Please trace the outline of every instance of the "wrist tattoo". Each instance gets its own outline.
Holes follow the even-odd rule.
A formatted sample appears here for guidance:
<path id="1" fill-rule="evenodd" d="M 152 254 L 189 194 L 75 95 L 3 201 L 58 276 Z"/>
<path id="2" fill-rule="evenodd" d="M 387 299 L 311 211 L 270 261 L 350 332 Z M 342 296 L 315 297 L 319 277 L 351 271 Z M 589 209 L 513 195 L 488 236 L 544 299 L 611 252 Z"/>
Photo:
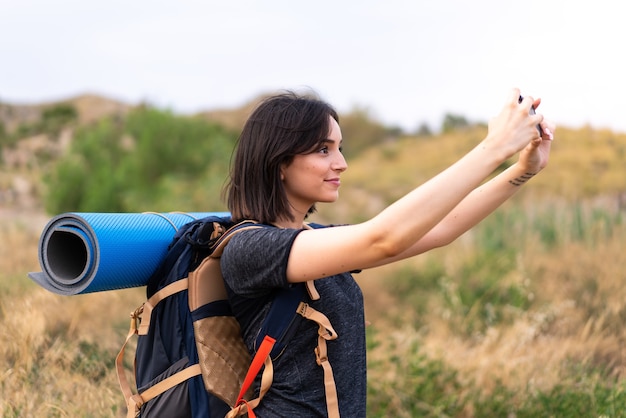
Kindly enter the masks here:
<path id="1" fill-rule="evenodd" d="M 530 173 L 528 172 L 512 180 L 509 180 L 509 183 L 515 186 L 521 186 L 534 176 L 537 173 Z"/>

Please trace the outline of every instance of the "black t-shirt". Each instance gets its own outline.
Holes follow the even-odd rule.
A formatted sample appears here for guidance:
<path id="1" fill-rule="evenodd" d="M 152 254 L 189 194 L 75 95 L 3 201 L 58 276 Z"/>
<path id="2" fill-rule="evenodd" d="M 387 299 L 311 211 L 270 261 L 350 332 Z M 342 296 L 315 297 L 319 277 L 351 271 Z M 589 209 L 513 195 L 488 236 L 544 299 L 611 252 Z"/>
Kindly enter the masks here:
<path id="1" fill-rule="evenodd" d="M 249 350 L 253 354 L 255 340 L 271 303 L 273 289 L 290 286 L 286 279 L 287 262 L 292 244 L 300 230 L 268 227 L 242 231 L 232 237 L 221 258 L 221 266 L 234 314 L 241 326 L 244 338 Z M 349 272 L 339 275 L 317 280 L 315 286 L 320 296 L 320 300 L 308 302 L 312 307 L 327 316 L 338 335 L 337 339 L 328 342 L 328 358 L 333 370 L 339 401 L 341 417 L 366 417 L 366 354 L 364 308 L 361 290 Z M 271 387 L 255 411 L 257 417 L 327 417 L 323 370 L 316 362 L 314 350 L 317 345 L 318 327 L 313 321 L 302 320 L 296 333 L 283 352 L 274 362 L 274 379 Z M 324 254 L 312 254 L 320 263 L 324 263 Z M 259 382 L 257 377 L 257 391 Z"/>

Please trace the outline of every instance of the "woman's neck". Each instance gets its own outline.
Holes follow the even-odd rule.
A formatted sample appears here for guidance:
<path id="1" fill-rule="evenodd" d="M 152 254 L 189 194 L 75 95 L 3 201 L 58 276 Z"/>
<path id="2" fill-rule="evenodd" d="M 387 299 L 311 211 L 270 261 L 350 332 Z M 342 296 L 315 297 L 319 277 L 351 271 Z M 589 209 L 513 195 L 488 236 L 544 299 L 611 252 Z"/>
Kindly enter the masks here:
<path id="1" fill-rule="evenodd" d="M 291 208 L 291 219 L 287 216 L 277 219 L 273 224 L 278 227 L 287 229 L 288 228 L 298 229 L 302 228 L 305 220 L 308 214 L 308 210 L 304 211 L 298 210 L 295 206 L 290 204 Z"/>
<path id="2" fill-rule="evenodd" d="M 301 216 L 296 216 L 298 215 L 294 216 L 293 220 L 287 219 L 280 219 L 274 222 L 273 225 L 280 228 L 287 229 L 299 229 L 303 227 L 305 217 L 303 215 Z"/>

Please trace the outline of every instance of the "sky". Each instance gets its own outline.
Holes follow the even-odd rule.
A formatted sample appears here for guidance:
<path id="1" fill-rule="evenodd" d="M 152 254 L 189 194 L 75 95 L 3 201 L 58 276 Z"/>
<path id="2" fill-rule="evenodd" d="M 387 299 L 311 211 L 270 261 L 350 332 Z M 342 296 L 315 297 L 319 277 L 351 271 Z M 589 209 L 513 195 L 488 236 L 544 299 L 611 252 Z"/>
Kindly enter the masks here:
<path id="1" fill-rule="evenodd" d="M 177 0 L 88 0 L 0 0 L 0 102 L 15 104 L 33 104 L 60 100 L 84 93 L 99 94 L 133 104 L 145 102 L 183 114 L 241 106 L 261 94 L 281 90 L 312 91 L 344 113 L 359 108 L 385 124 L 411 131 L 425 123 L 437 130 L 446 114 L 460 115 L 471 121 L 487 121 L 499 112 L 512 88 L 520 88 L 523 94 L 543 99 L 538 112 L 562 127 L 575 128 L 587 125 L 626 133 L 626 121 L 623 99 L 626 95 L 626 61 L 623 57 L 626 32 L 619 2 L 612 0 L 514 0 L 435 0 L 320 0 L 312 1 L 282 0 Z"/>

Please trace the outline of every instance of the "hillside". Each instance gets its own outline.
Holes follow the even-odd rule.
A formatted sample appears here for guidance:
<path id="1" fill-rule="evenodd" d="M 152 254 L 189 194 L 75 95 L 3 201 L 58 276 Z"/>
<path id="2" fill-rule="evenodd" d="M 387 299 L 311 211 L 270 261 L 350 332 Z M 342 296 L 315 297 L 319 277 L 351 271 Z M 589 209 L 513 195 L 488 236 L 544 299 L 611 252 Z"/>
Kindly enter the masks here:
<path id="1" fill-rule="evenodd" d="M 6 130 L 10 133 L 15 132 L 18 128 L 21 125 L 34 123 L 40 119 L 44 110 L 63 104 L 68 104 L 72 106 L 77 110 L 79 123 L 84 124 L 91 123 L 109 116 L 116 116 L 123 117 L 134 106 L 114 99 L 103 96 L 92 94 L 85 94 L 49 103 L 33 104 L 32 105 L 22 104 L 0 103 L 0 123 L 4 124 Z"/>
<path id="2" fill-rule="evenodd" d="M 129 104 L 107 97 L 91 94 L 85 94 L 53 102 L 36 104 L 22 104 L 0 103 L 0 211 L 17 210 L 41 210 L 42 185 L 40 180 L 46 176 L 59 158 L 66 154 L 75 136 L 76 129 L 87 126 L 95 126 L 105 119 L 119 122 L 125 120 L 132 111 L 151 107 L 145 104 Z M 365 148 L 381 141 L 397 138 L 399 133 L 394 129 L 388 129 L 362 111 L 356 110 L 354 112 L 341 116 L 343 131 L 349 135 L 360 139 L 347 151 L 347 155 L 358 153 Z M 241 130 L 246 119 L 256 104 L 266 95 L 261 95 L 238 108 L 209 110 L 190 115 L 180 115 L 180 117 L 201 120 L 221 126 L 235 135 Z"/>
<path id="3" fill-rule="evenodd" d="M 588 128 L 558 128 L 549 167 L 489 218 L 451 245 L 399 264 L 365 271 L 356 276 L 365 298 L 368 327 L 368 417 L 468 417 L 621 416 L 626 408 L 626 340 L 622 325 L 626 315 L 623 248 L 626 243 L 626 134 Z M 47 292 L 26 277 L 27 271 L 38 271 L 38 237 L 48 217 L 41 202 L 44 180 L 84 139 L 95 162 L 88 161 L 74 178 L 78 184 L 85 176 L 102 175 L 84 194 L 100 194 L 106 187 L 97 181 L 110 175 L 113 159 L 99 159 L 111 151 L 101 139 L 116 141 L 126 150 L 138 145 L 136 138 L 107 136 L 120 126 L 146 129 L 157 137 L 165 127 L 197 128 L 197 119 L 182 120 L 157 111 L 138 112 L 133 126 L 123 124 L 140 108 L 97 97 L 83 96 L 68 101 L 13 109 L 4 121 L 14 129 L 3 136 L 0 174 L 0 294 L 0 338 L 6 342 L 0 349 L 0 410 L 4 417 L 33 416 L 126 416 L 112 363 L 127 332 L 128 313 L 144 300 L 143 288 L 66 297 Z M 350 158 L 338 203 L 320 206 L 313 220 L 325 222 L 355 222 L 369 217 L 461 156 L 486 134 L 484 126 L 462 127 L 434 137 L 394 134 L 361 115 L 343 118 L 351 139 L 373 132 L 372 139 Z M 156 189 L 169 204 L 182 209 L 205 209 L 204 202 L 213 201 L 221 182 L 208 180 L 225 174 L 223 164 L 198 179 L 167 169 Z M 200 118 L 212 118 L 234 128 L 248 110 L 244 108 L 203 113 Z M 153 157 L 149 146 L 134 155 L 124 154 L 121 163 L 140 163 Z M 133 191 L 136 200 L 157 204 L 152 192 Z M 357 122 L 363 133 L 350 132 L 350 122 Z M 166 148 L 172 136 L 156 142 Z M 129 181 L 120 174 L 120 187 Z M 200 167 L 206 160 L 206 154 L 200 155 Z M 401 219 L 389 229 L 403 226 Z"/>
<path id="4" fill-rule="evenodd" d="M 66 153 L 73 140 L 75 130 L 82 126 L 93 125 L 106 118 L 123 119 L 141 104 L 130 104 L 90 93 L 55 102 L 29 105 L 0 103 L 0 212 L 7 213 L 42 211 L 42 179 L 59 158 Z M 364 113 L 341 115 L 344 138 L 360 139 L 360 146 L 348 141 L 347 150 L 357 149 L 357 154 L 348 156 L 350 167 L 345 176 L 348 187 L 342 188 L 342 199 L 332 213 L 344 213 L 343 201 L 368 209 L 361 215 L 370 216 L 417 184 L 434 175 L 479 142 L 486 132 L 483 126 L 463 127 L 444 134 L 420 136 L 403 135 L 372 120 Z M 545 174 L 533 180 L 532 192 L 556 196 L 569 201 L 592 198 L 608 200 L 621 209 L 626 205 L 626 171 L 623 161 L 626 150 L 626 135 L 605 130 L 596 130 L 586 127 L 574 129 L 559 126 L 550 162 Z M 238 108 L 206 111 L 190 116 L 219 124 L 237 133 L 261 96 Z M 320 216 L 327 217 L 322 206 Z"/>
<path id="5" fill-rule="evenodd" d="M 73 139 L 74 131 L 77 127 L 96 123 L 106 118 L 114 118 L 123 119 L 136 105 L 125 103 L 108 97 L 92 94 L 85 94 L 53 102 L 36 104 L 22 104 L 0 103 L 0 213 L 16 215 L 21 211 L 38 212 L 42 211 L 41 198 L 41 179 L 49 166 L 66 151 Z M 73 113 L 58 127 L 49 128 L 42 123 L 47 111 L 54 111 L 59 109 L 70 109 Z"/>

